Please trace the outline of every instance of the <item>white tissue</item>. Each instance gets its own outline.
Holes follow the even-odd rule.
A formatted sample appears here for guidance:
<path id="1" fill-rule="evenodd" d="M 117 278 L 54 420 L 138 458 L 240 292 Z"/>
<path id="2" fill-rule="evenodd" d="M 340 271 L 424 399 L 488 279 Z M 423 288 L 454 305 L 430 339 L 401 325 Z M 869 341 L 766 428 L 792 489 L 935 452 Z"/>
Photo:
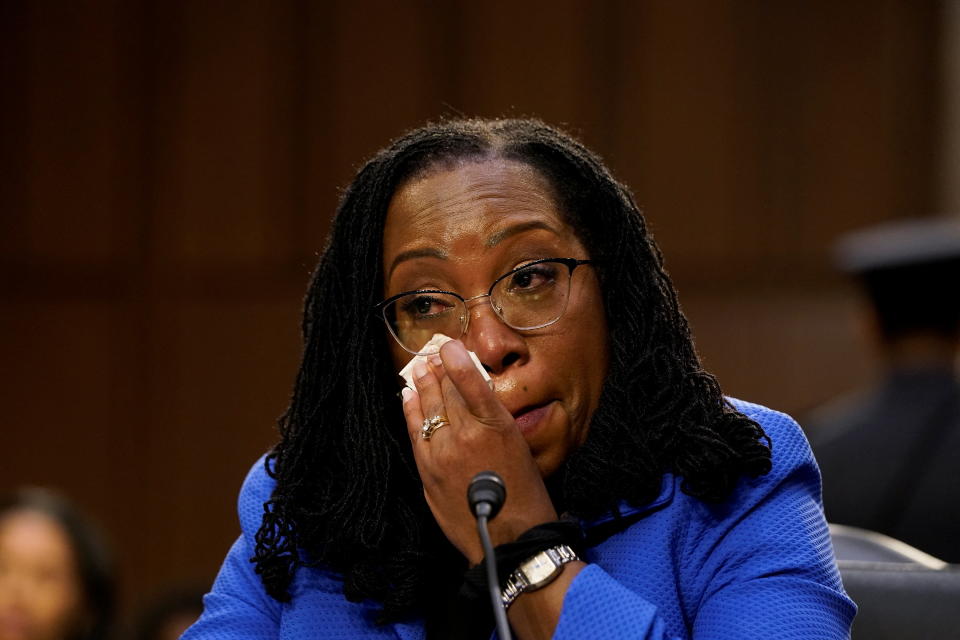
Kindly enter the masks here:
<path id="1" fill-rule="evenodd" d="M 416 363 L 421 362 L 426 364 L 428 356 L 439 353 L 441 346 L 452 339 L 444 334 L 437 333 L 425 344 L 422 350 L 424 354 L 415 356 L 408 363 L 398 374 L 406 381 L 406 386 L 412 390 L 416 390 L 413 380 L 413 369 Z M 491 389 L 493 389 L 493 383 L 489 375 L 474 352 L 468 350 L 467 352 Z"/>

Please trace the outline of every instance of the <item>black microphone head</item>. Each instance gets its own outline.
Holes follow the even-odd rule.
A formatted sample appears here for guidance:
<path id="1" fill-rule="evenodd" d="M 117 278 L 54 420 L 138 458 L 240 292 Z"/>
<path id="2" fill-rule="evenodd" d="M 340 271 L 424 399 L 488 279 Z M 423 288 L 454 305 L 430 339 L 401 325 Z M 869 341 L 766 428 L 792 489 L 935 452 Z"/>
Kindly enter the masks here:
<path id="1" fill-rule="evenodd" d="M 496 473 L 492 471 L 482 471 L 474 476 L 468 488 L 467 496 L 471 511 L 476 516 L 480 515 L 478 511 L 478 506 L 484 503 L 489 505 L 490 512 L 488 516 L 489 521 L 493 519 L 501 509 L 506 499 L 506 489 L 502 478 Z"/>

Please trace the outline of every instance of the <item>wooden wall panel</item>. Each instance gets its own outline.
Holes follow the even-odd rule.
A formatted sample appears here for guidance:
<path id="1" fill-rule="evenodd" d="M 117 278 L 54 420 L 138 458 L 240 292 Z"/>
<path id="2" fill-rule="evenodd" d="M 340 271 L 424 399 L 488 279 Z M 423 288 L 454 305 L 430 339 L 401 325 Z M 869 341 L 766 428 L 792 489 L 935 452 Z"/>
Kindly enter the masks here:
<path id="1" fill-rule="evenodd" d="M 287 253 L 292 240 L 291 181 L 291 158 L 284 147 L 295 81 L 288 31 L 293 21 L 289 8 L 265 3 L 177 3 L 165 8 L 159 40 L 177 44 L 172 57 L 157 66 L 154 202 L 155 248 L 175 261 L 193 265 L 228 262 L 272 263 Z"/>
<path id="2" fill-rule="evenodd" d="M 112 440 L 123 417 L 123 405 L 117 400 L 131 389 L 128 374 L 135 364 L 128 356 L 132 351 L 135 339 L 131 332 L 121 330 L 129 316 L 122 305 L 84 301 L 49 301 L 4 305 L 1 328 L 4 336 L 16 336 L 4 340 L 3 358 L 6 371 L 2 385 L 5 433 L 24 445 L 15 456 L 4 456 L 3 467 L 31 483 L 51 481 L 62 487 L 74 482 L 99 492 L 108 488 L 106 477 L 98 469 L 114 454 Z M 76 473 L 84 464 L 80 452 L 92 454 L 89 472 Z M 70 467 L 45 463 L 49 454 L 51 461 L 70 461 Z"/>
<path id="3" fill-rule="evenodd" d="M 151 538 L 152 557 L 148 559 L 153 584 L 172 582 L 178 577 L 209 578 L 215 573 L 220 559 L 238 532 L 235 507 L 238 488 L 249 467 L 276 441 L 275 420 L 283 412 L 292 386 L 299 352 L 298 309 L 284 300 L 224 300 L 175 300 L 157 312 L 157 327 L 151 358 L 154 369 L 149 414 L 145 415 L 149 455 L 147 468 L 152 522 L 156 529 Z M 163 521 L 171 517 L 182 525 L 174 528 Z M 181 523 L 204 523 L 205 531 Z"/>
<path id="4" fill-rule="evenodd" d="M 701 291 L 681 296 L 695 336 L 698 349 L 707 368 L 717 376 L 727 394 L 787 411 L 799 419 L 809 410 L 840 392 L 852 391 L 857 383 L 871 379 L 877 363 L 862 326 L 863 319 L 858 297 L 845 288 L 830 291 L 773 289 L 738 291 L 719 288 L 715 292 Z"/>
<path id="5" fill-rule="evenodd" d="M 631 185 L 673 267 L 695 260 L 708 264 L 721 261 L 736 238 L 730 218 L 739 208 L 738 185 L 749 181 L 749 152 L 737 136 L 739 130 L 738 69 L 735 63 L 736 31 L 729 3 L 703 3 L 695 8 L 687 3 L 622 3 L 614 20 L 622 49 L 617 81 L 621 89 L 611 125 L 620 134 L 615 138 L 613 155 L 624 180 Z"/>
<path id="6" fill-rule="evenodd" d="M 301 182 L 297 185 L 301 198 L 298 209 L 298 264 L 303 271 L 311 268 L 324 244 L 330 220 L 338 202 L 341 189 L 347 185 L 363 161 L 404 131 L 445 113 L 448 97 L 450 52 L 445 49 L 447 33 L 443 6 L 425 2 L 395 3 L 355 3 L 354 2 L 303 3 L 295 34 L 301 39 L 298 69 L 301 85 L 302 123 L 292 134 L 298 166 L 293 170 Z"/>
<path id="7" fill-rule="evenodd" d="M 738 3 L 710 3 L 704 6 L 672 3 L 622 3 L 617 20 L 622 46 L 621 93 L 616 116 L 615 164 L 625 166 L 624 178 L 636 191 L 678 277 L 697 286 L 715 278 L 718 264 L 728 279 L 771 283 L 770 276 L 824 277 L 829 271 L 826 248 L 835 234 L 873 220 L 929 211 L 931 189 L 925 171 L 900 169 L 903 157 L 932 170 L 931 125 L 935 66 L 926 49 L 910 39 L 931 31 L 935 24 L 930 8 L 884 2 L 871 11 L 861 4 L 753 8 Z M 912 76 L 902 73 L 904 63 L 914 69 Z"/>
<path id="8" fill-rule="evenodd" d="M 840 232 L 886 217 L 929 213 L 932 158 L 936 62 L 932 52 L 913 40 L 921 32 L 934 36 L 935 18 L 929 6 L 887 2 L 872 6 L 861 3 L 836 4 L 817 12 L 804 12 L 798 7 L 781 11 L 742 12 L 752 36 L 766 55 L 753 57 L 752 75 L 758 79 L 748 103 L 761 107 L 756 119 L 764 164 L 758 203 L 769 204 L 782 236 L 795 242 L 791 248 L 807 259 L 803 245 L 823 247 Z"/>
<path id="9" fill-rule="evenodd" d="M 593 125 L 601 124 L 606 95 L 600 90 L 607 75 L 604 35 L 606 4 L 565 1 L 549 2 L 545 0 L 520 3 L 498 0 L 493 2 L 460 4 L 456 17 L 457 38 L 452 51 L 457 60 L 457 101 L 453 106 L 468 115 L 497 116 L 514 116 L 535 115 L 551 122 L 575 128 L 588 137 L 595 134 Z"/>
<path id="10" fill-rule="evenodd" d="M 71 3 L 30 3 L 23 17 L 27 27 L 20 59 L 25 64 L 23 93 L 10 98 L 24 102 L 27 113 L 24 136 L 25 147 L 18 150 L 24 176 L 22 206 L 4 213 L 14 218 L 16 231 L 4 244 L 6 256 L 29 260 L 84 262 L 131 258 L 133 248 L 130 242 L 137 228 L 132 206 L 137 194 L 135 142 L 137 131 L 126 110 L 129 91 L 122 63 L 127 42 L 121 29 L 126 18 L 121 3 L 101 2 L 87 7 Z"/>
<path id="11" fill-rule="evenodd" d="M 333 9 L 338 28 L 332 35 L 326 63 L 332 66 L 332 85 L 319 98 L 330 103 L 332 117 L 338 126 L 330 128 L 328 142 L 322 151 L 343 167 L 337 172 L 343 180 L 351 179 L 353 171 L 344 176 L 343 168 L 357 168 L 360 162 L 405 130 L 418 125 L 441 110 L 443 105 L 442 82 L 437 82 L 446 62 L 437 41 L 442 24 L 426 2 L 416 2 L 407 4 L 383 3 L 376 7 L 350 2 L 338 2 Z"/>

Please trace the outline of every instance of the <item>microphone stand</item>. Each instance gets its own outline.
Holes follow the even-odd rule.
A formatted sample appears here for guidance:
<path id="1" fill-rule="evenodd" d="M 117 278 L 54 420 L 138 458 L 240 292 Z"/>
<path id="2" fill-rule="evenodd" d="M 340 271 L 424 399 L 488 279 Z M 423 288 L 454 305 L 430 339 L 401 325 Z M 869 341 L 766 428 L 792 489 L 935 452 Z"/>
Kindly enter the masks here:
<path id="1" fill-rule="evenodd" d="M 477 520 L 477 528 L 484 553 L 485 563 L 489 593 L 496 623 L 497 634 L 500 640 L 511 640 L 511 634 L 499 588 L 499 581 L 494 548 L 491 542 L 487 525 L 498 513 L 506 498 L 505 485 L 499 475 L 489 470 L 477 474 L 472 480 L 468 489 L 468 499 L 471 509 Z"/>
<path id="2" fill-rule="evenodd" d="M 477 526 L 485 556 L 485 564 L 488 580 L 488 586 L 491 603 L 496 621 L 497 632 L 500 640 L 511 640 L 511 636 L 509 626 L 499 590 L 499 581 L 494 550 L 489 535 L 487 527 L 488 514 L 491 510 L 489 503 L 484 502 L 477 505 Z"/>

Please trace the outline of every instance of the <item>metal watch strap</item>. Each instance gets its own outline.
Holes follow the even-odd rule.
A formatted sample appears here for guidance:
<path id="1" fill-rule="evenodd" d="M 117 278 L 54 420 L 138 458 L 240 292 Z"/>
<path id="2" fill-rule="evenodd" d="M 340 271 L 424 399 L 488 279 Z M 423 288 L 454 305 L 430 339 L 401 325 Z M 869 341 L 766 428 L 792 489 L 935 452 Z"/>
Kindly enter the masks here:
<path id="1" fill-rule="evenodd" d="M 504 588 L 501 592 L 501 597 L 504 608 L 508 608 L 521 593 L 534 591 L 543 587 L 552 582 L 560 573 L 565 564 L 579 559 L 570 546 L 564 544 L 560 544 L 538 553 L 522 562 L 517 569 L 513 571 L 508 579 Z M 553 564 L 553 571 L 545 578 L 535 582 L 531 582 L 524 568 L 532 562 L 539 564 L 549 562 Z"/>

